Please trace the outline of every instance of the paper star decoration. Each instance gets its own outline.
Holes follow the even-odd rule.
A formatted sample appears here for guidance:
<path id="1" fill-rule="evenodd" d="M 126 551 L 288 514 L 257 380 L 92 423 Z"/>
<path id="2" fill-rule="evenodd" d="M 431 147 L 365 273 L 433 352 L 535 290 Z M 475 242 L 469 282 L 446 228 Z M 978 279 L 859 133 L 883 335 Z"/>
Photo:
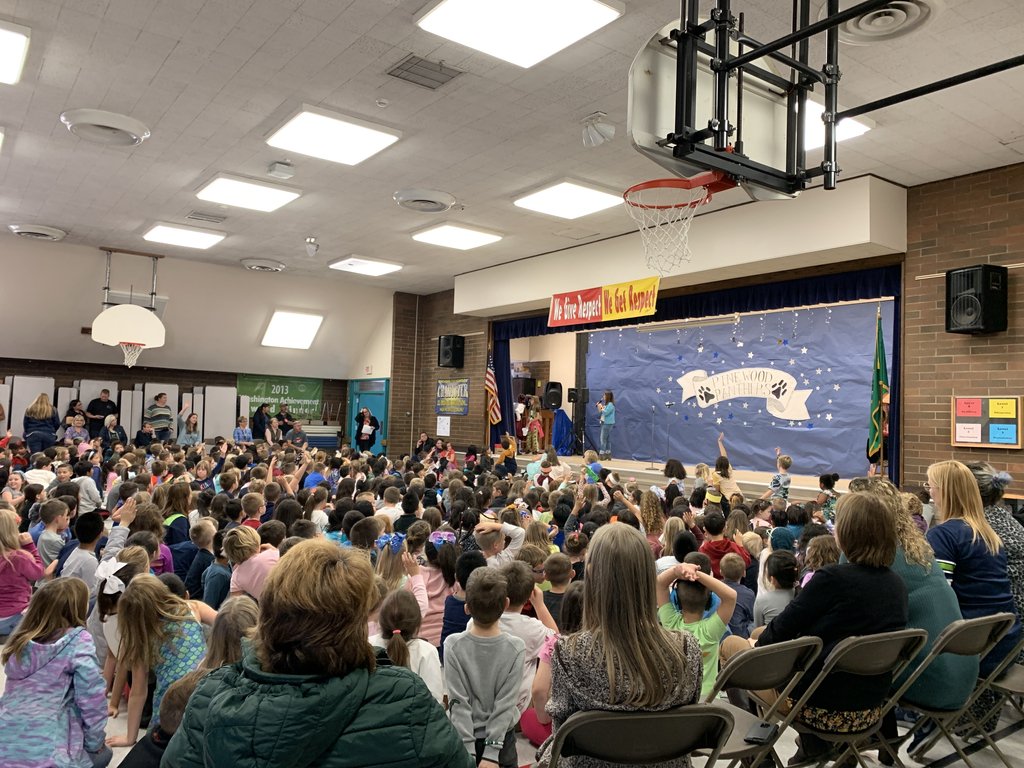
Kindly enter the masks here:
<path id="1" fill-rule="evenodd" d="M 788 363 L 790 366 L 795 365 L 795 360 L 794 358 L 790 358 Z"/>
<path id="2" fill-rule="evenodd" d="M 836 383 L 838 384 L 833 385 L 833 389 L 836 391 L 840 391 L 841 387 L 840 384 Z"/>
<path id="3" fill-rule="evenodd" d="M 827 413 L 825 417 L 826 421 L 830 421 L 833 419 L 833 415 L 831 413 Z"/>
<path id="4" fill-rule="evenodd" d="M 807 354 L 808 350 L 808 348 L 806 347 L 802 347 L 800 351 L 801 351 L 801 354 Z"/>
<path id="5" fill-rule="evenodd" d="M 742 407 L 743 409 L 747 409 L 749 405 L 747 402 L 743 402 Z"/>
<path id="6" fill-rule="evenodd" d="M 754 355 L 754 353 L 752 352 L 748 352 L 747 355 L 748 359 L 753 359 Z"/>
<path id="7" fill-rule="evenodd" d="M 720 417 L 716 419 L 716 424 L 721 425 L 723 421 L 721 417 Z"/>
<path id="8" fill-rule="evenodd" d="M 822 374 L 822 370 L 821 368 L 817 368 L 815 372 L 816 374 L 820 376 Z"/>

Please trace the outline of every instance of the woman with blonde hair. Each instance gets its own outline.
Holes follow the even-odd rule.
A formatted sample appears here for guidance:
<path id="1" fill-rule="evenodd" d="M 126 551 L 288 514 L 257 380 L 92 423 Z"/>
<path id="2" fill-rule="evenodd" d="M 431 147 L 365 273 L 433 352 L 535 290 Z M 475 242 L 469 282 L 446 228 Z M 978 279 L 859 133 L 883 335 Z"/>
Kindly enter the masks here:
<path id="1" fill-rule="evenodd" d="M 153 713 L 150 728 L 158 727 L 160 703 L 168 687 L 177 680 L 198 668 L 207 652 L 202 627 L 195 619 L 187 602 L 175 595 L 155 576 L 144 574 L 132 578 L 118 602 L 118 624 L 121 637 L 117 662 L 131 672 L 134 681 L 146 681 L 151 671 L 156 675 L 156 685 L 153 697 Z M 147 686 L 136 684 L 131 687 L 128 703 L 126 736 L 107 738 L 107 744 L 112 747 L 133 746 L 136 740 L 147 695 Z"/>
<path id="2" fill-rule="evenodd" d="M 52 404 L 47 393 L 40 393 L 36 399 L 29 405 L 25 412 L 23 422 L 23 435 L 30 454 L 40 452 L 56 444 L 56 432 L 62 426 L 57 410 Z"/>
<path id="3" fill-rule="evenodd" d="M 560 637 L 551 656 L 551 692 L 547 707 L 553 722 L 553 736 L 573 713 L 585 711 L 657 711 L 697 702 L 701 686 L 702 660 L 698 641 L 689 633 L 664 630 L 657 619 L 654 559 L 645 537 L 629 525 L 616 523 L 602 526 L 595 535 L 589 550 L 582 626 L 579 632 Z M 549 764 L 552 737 L 538 750 L 537 767 L 544 768 Z M 690 763 L 685 757 L 657 764 L 663 768 L 682 768 Z M 564 761 L 566 765 L 581 765 L 575 758 Z"/>
<path id="4" fill-rule="evenodd" d="M 298 751 L 319 756 L 309 761 L 322 765 L 347 764 L 358 751 L 360 764 L 418 765 L 422 768 L 471 768 L 475 763 L 437 701 L 411 670 L 400 666 L 378 666 L 367 632 L 370 607 L 376 596 L 372 567 L 362 554 L 319 538 L 302 542 L 291 549 L 268 579 L 259 607 L 260 616 L 251 647 L 245 651 L 241 663 L 215 669 L 199 685 L 163 758 L 168 765 L 184 766 L 251 764 L 256 754 L 267 765 L 293 763 Z"/>
<path id="5" fill-rule="evenodd" d="M 659 540 L 662 552 L 672 552 L 675 540 L 678 535 L 686 529 L 684 520 L 680 517 L 669 517 L 664 522 L 663 530 Z"/>
<path id="6" fill-rule="evenodd" d="M 986 519 L 979 487 L 970 469 L 960 462 L 950 460 L 933 464 L 927 469 L 927 488 L 935 504 L 937 524 L 928 531 L 927 538 L 935 553 L 938 563 L 956 595 L 964 618 L 969 619 L 1003 612 L 1016 613 L 1008 571 L 1007 553 L 1000 538 Z M 980 663 L 980 676 L 988 676 L 1020 640 L 1021 626 L 1019 618 L 1013 628 Z"/>
<path id="7" fill-rule="evenodd" d="M 89 433 L 86 427 L 86 418 L 80 414 L 75 414 L 71 420 L 71 425 L 67 427 L 64 433 L 63 440 L 64 444 L 68 446 L 74 445 L 75 440 L 84 441 L 89 441 Z"/>

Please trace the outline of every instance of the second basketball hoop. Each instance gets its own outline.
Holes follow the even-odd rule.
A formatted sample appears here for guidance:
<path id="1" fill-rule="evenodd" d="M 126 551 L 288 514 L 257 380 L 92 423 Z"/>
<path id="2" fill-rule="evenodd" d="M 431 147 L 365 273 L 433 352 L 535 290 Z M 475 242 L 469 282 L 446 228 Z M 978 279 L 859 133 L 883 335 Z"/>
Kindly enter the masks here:
<path id="1" fill-rule="evenodd" d="M 641 235 L 648 268 L 664 276 L 674 273 L 693 257 L 688 244 L 690 226 L 697 210 L 711 201 L 713 194 L 734 187 L 735 183 L 722 172 L 708 171 L 691 177 L 655 179 L 632 186 L 623 195 L 627 211 L 637 225 Z"/>

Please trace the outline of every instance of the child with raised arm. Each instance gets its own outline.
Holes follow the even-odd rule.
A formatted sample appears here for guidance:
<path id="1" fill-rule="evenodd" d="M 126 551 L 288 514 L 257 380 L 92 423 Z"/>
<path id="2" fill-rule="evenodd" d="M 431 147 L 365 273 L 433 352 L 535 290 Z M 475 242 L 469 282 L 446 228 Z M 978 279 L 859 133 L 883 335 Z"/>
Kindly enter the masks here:
<path id="1" fill-rule="evenodd" d="M 788 471 L 792 464 L 792 459 L 789 455 L 781 454 L 781 448 L 776 446 L 776 467 L 777 471 L 770 480 L 769 487 L 761 496 L 762 499 L 777 498 L 788 500 L 791 478 Z"/>
<path id="2" fill-rule="evenodd" d="M 742 493 L 734 476 L 734 471 L 727 454 L 724 441 L 724 431 L 718 437 L 719 456 L 715 463 L 715 467 L 711 477 L 711 485 L 715 486 L 722 497 L 728 499 L 735 493 Z"/>
<path id="3" fill-rule="evenodd" d="M 703 676 L 701 692 L 701 700 L 706 699 L 713 688 L 717 677 L 719 662 L 719 645 L 726 632 L 736 605 L 736 591 L 692 563 L 683 563 L 667 570 L 658 575 L 656 583 L 657 590 L 658 616 L 663 627 L 672 630 L 686 630 L 693 634 L 699 642 L 703 658 Z M 705 618 L 704 614 L 710 592 L 719 597 L 720 601 L 717 611 Z M 673 590 L 677 596 L 678 608 L 673 603 L 671 594 Z"/>
<path id="4" fill-rule="evenodd" d="M 518 764 L 514 725 L 520 720 L 517 705 L 526 647 L 520 638 L 502 632 L 499 620 L 509 605 L 506 576 L 494 567 L 483 567 L 472 572 L 466 586 L 466 611 L 474 620 L 467 631 L 449 636 L 445 642 L 445 664 L 444 673 L 448 696 L 449 715 L 464 744 L 480 768 L 515 768 Z"/>
<path id="5" fill-rule="evenodd" d="M 486 557 L 488 566 L 499 567 L 515 560 L 516 555 L 525 541 L 526 532 L 523 528 L 507 523 L 480 521 L 474 530 L 474 537 L 477 544 Z M 506 536 L 511 540 L 506 548 L 505 541 Z"/>

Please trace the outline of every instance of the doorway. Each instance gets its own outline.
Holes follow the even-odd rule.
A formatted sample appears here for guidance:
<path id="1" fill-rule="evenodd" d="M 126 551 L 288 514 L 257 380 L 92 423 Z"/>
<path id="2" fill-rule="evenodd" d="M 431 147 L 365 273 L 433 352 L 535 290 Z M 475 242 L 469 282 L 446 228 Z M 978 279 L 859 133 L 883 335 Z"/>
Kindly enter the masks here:
<path id="1" fill-rule="evenodd" d="M 386 444 L 388 432 L 388 419 L 389 379 L 363 379 L 349 381 L 349 399 L 348 422 L 342 429 L 350 434 L 349 443 L 352 447 L 356 447 L 356 435 L 355 418 L 362 408 L 368 408 L 371 414 L 376 417 L 381 426 L 375 434 L 375 442 L 370 450 L 374 453 L 380 453 Z"/>

